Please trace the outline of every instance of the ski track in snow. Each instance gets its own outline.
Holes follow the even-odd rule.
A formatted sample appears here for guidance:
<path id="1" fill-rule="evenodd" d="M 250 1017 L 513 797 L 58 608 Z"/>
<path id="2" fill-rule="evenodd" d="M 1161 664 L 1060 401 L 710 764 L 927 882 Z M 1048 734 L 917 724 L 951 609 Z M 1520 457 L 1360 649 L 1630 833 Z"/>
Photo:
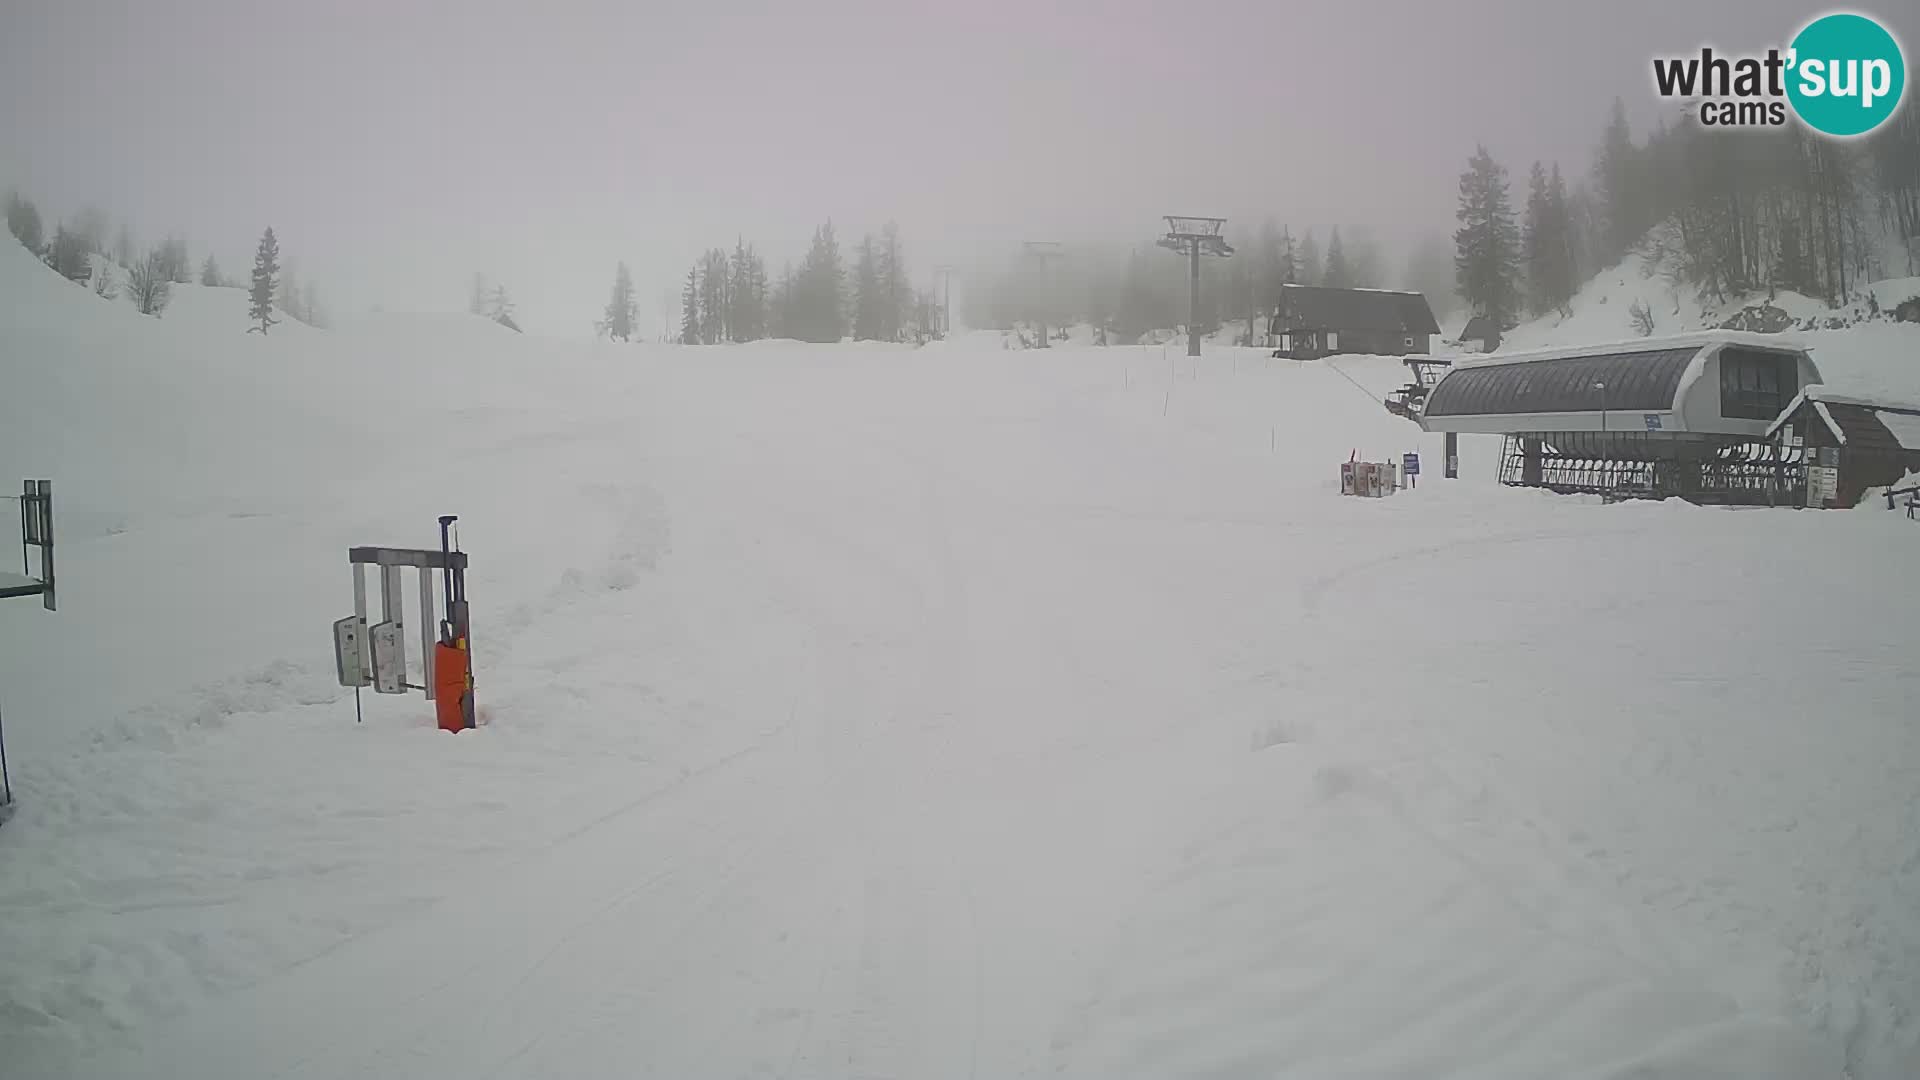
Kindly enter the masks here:
<path id="1" fill-rule="evenodd" d="M 469 475 L 408 458 L 407 478 L 444 483 L 471 550 L 483 731 L 451 738 L 423 729 L 421 703 L 374 701 L 360 730 L 323 664 L 281 643 L 314 639 L 346 595 L 338 544 L 414 533 L 439 509 L 396 494 L 368 496 L 292 576 L 258 640 L 205 628 L 255 674 L 197 690 L 179 680 L 135 713 L 102 711 L 74 732 L 30 730 L 14 763 L 24 808 L 1 838 L 0 911 L 0 1027 L 22 1076 L 363 1077 L 1237 1075 L 1903 1078 L 1920 1067 L 1920 916 L 1920 741 L 1903 719 L 1920 689 L 1910 653 L 1920 616 L 1859 575 L 1909 566 L 1914 533 L 1890 515 L 1722 512 L 1541 497 L 1464 479 L 1373 502 L 1332 494 L 1338 461 L 1439 447 L 1369 397 L 1403 377 L 1388 360 L 1299 365 L 1226 349 L 1197 363 L 1149 350 L 571 350 L 526 339 L 476 338 L 472 396 L 443 406 Z M 198 574 L 194 544 L 238 527 L 294 539 L 324 516 L 249 494 L 243 461 L 221 500 L 85 518 L 113 524 L 74 544 L 77 581 L 148 553 Z M 356 331 L 374 364 L 444 329 L 395 324 Z M 1788 613 L 1825 603 L 1855 615 L 1808 638 Z M 328 422 L 288 419 L 282 438 L 331 445 Z M 140 618 L 176 604 L 164 589 L 129 601 Z M 328 334 L 270 347 L 324 351 Z M 1492 456 L 1469 439 L 1468 476 Z"/>

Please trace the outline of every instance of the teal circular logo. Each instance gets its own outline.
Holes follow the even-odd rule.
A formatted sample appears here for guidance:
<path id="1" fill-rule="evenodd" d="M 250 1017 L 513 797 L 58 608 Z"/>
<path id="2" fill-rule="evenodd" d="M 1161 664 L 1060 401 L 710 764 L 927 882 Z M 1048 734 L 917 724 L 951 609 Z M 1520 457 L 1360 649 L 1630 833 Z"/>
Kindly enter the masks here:
<path id="1" fill-rule="evenodd" d="M 1893 115 L 1905 92 L 1905 63 L 1899 44 L 1890 32 L 1873 19 L 1853 13 L 1835 13 L 1818 18 L 1802 29 L 1792 42 L 1787 96 L 1801 120 L 1817 131 L 1832 136 L 1849 137 L 1869 133 Z"/>

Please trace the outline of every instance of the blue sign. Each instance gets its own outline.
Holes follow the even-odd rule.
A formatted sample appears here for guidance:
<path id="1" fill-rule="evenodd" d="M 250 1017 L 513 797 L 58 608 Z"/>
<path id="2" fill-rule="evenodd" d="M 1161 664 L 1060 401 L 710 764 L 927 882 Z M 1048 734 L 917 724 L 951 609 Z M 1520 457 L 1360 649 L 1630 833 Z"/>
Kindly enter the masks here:
<path id="1" fill-rule="evenodd" d="M 1657 431 L 1662 429 L 1662 422 L 1661 417 L 1657 414 L 1645 414 L 1644 418 L 1646 431 Z"/>
<path id="2" fill-rule="evenodd" d="M 1418 453 L 1405 453 L 1403 457 L 1403 470 L 1406 476 L 1417 476 L 1421 472 Z"/>

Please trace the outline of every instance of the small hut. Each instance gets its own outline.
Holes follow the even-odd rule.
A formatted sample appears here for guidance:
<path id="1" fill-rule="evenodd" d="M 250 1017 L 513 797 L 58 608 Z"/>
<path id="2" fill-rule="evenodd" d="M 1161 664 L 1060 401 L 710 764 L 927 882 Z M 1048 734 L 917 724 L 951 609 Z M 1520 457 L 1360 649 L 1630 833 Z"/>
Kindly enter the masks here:
<path id="1" fill-rule="evenodd" d="M 1461 334 L 1460 345 L 1470 350 L 1481 353 L 1491 352 L 1499 347 L 1502 337 L 1499 327 L 1493 320 L 1483 315 L 1474 315 L 1469 320 Z"/>
<path id="2" fill-rule="evenodd" d="M 1832 459 L 1837 467 L 1830 496 L 1820 499 L 1821 505 L 1856 506 L 1868 489 L 1896 484 L 1909 472 L 1920 470 L 1920 405 L 1835 393 L 1822 384 L 1808 385 L 1792 399 L 1769 429 L 1768 436 L 1785 448 L 1803 447 L 1811 464 Z"/>

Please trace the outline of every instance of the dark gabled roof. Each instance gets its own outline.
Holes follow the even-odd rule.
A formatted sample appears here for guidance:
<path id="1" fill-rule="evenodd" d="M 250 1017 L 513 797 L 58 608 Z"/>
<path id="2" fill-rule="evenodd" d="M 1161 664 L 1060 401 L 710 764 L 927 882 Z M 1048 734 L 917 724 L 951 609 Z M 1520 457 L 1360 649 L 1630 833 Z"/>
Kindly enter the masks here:
<path id="1" fill-rule="evenodd" d="M 1809 400 L 1793 413 L 1809 421 L 1813 418 L 1830 419 L 1826 427 L 1839 429 L 1834 433 L 1848 450 L 1856 452 L 1902 456 L 1910 453 L 1881 419 L 1878 410 L 1869 406 Z"/>
<path id="2" fill-rule="evenodd" d="M 1276 312 L 1280 325 L 1289 329 L 1385 331 L 1414 334 L 1437 334 L 1441 330 L 1424 296 L 1420 293 L 1365 289 L 1342 289 L 1289 284 L 1282 286 Z"/>
<path id="3" fill-rule="evenodd" d="M 1687 345 L 1668 349 L 1602 353 L 1510 363 L 1455 366 L 1436 384 L 1423 413 L 1431 417 L 1511 414 L 1596 412 L 1602 410 L 1665 412 L 1673 408 L 1681 378 L 1702 345 Z"/>
<path id="4" fill-rule="evenodd" d="M 1920 456 L 1920 404 L 1894 401 L 1837 393 L 1818 383 L 1805 387 L 1782 412 L 1769 428 L 1768 435 L 1772 436 L 1785 424 L 1792 422 L 1804 424 L 1818 423 L 1836 435 L 1841 443 L 1850 448 L 1864 451 Z"/>
<path id="5" fill-rule="evenodd" d="M 1476 315 L 1471 317 L 1461 334 L 1460 340 L 1498 340 L 1501 335 L 1498 326 L 1489 318 L 1483 315 Z"/>

